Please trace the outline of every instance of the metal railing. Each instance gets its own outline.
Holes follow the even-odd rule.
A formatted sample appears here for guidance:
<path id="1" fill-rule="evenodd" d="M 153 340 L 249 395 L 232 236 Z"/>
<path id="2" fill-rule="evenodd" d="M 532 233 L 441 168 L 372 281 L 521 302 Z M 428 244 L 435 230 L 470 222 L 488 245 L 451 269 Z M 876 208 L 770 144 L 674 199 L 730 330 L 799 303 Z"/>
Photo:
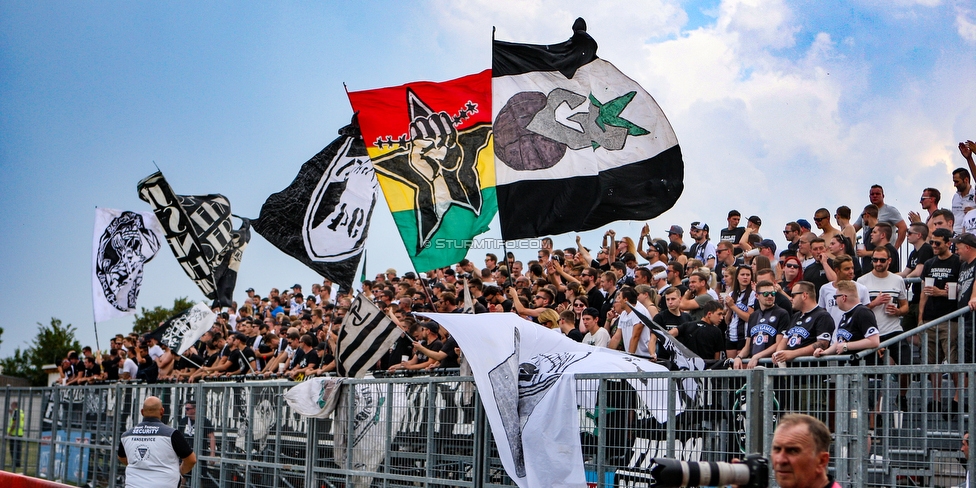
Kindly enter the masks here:
<path id="1" fill-rule="evenodd" d="M 0 469 L 81 485 L 122 487 L 124 470 L 116 458 L 117 438 L 142 419 L 139 410 L 147 396 L 160 396 L 167 411 L 163 421 L 185 431 L 186 402 L 197 402 L 192 443 L 199 460 L 189 479 L 191 487 L 233 487 L 438 486 L 489 487 L 514 485 L 501 463 L 476 387 L 470 377 L 430 376 L 345 380 L 348 396 L 330 418 L 310 419 L 295 413 L 282 396 L 297 384 L 284 381 L 225 382 L 188 384 L 124 384 L 89 386 L 0 389 L 3 425 Z M 960 439 L 964 432 L 976 434 L 971 420 L 976 412 L 976 367 L 971 363 L 973 314 L 962 309 L 883 343 L 880 352 L 907 343 L 909 360 L 890 366 L 883 355 L 878 366 L 850 366 L 851 359 L 863 359 L 878 350 L 795 362 L 789 368 L 772 367 L 743 370 L 576 375 L 577 390 L 596 397 L 594 408 L 579 408 L 579 433 L 586 474 L 592 486 L 625 486 L 647 482 L 648 465 L 654 456 L 694 461 L 726 461 L 753 452 L 769 454 L 777 419 L 785 412 L 808 413 L 824 420 L 834 433 L 830 470 L 844 486 L 956 486 L 963 482 L 966 469 L 976 469 L 974 458 L 961 465 Z M 945 334 L 943 323 L 957 329 L 956 364 L 925 364 L 928 334 Z M 633 393 L 632 381 L 667 385 L 655 393 L 665 400 L 665 414 L 658 416 Z M 9 434 L 12 401 L 17 401 L 25 419 L 23 437 Z M 697 393 L 694 402 L 679 409 L 676 392 L 693 384 Z"/>
<path id="2" fill-rule="evenodd" d="M 183 405 L 192 398 L 198 403 L 197 428 L 192 440 L 200 462 L 191 474 L 190 486 L 290 487 L 391 486 L 395 485 L 484 487 L 514 485 L 502 467 L 477 392 L 470 377 L 419 377 L 347 381 L 356 399 L 340 405 L 331 419 L 309 419 L 294 413 L 281 396 L 295 384 L 279 382 L 229 383 L 182 385 L 122 385 L 95 387 L 11 388 L 2 390 L 4 406 L 17 399 L 26 416 L 24 437 L 3 433 L 2 469 L 79 485 L 120 487 L 124 473 L 115 456 L 119 435 L 142 419 L 138 411 L 147 395 L 161 396 L 168 412 L 163 422 L 182 428 Z M 596 395 L 596 408 L 579 410 L 581 447 L 588 478 L 596 486 L 620 486 L 645 482 L 650 459 L 658 456 L 693 461 L 727 461 L 750 452 L 769 453 L 777 419 L 785 412 L 810 413 L 826 422 L 834 434 L 830 470 L 844 486 L 956 486 L 965 474 L 959 449 L 963 432 L 973 433 L 974 397 L 976 393 L 976 368 L 967 364 L 934 366 L 801 367 L 691 372 L 577 375 L 577 389 Z M 962 412 L 929 412 L 924 404 L 934 391 L 926 384 L 929 373 L 960 377 Z M 667 415 L 660 422 L 635 394 L 628 380 L 666 378 L 667 391 L 654 392 L 668 399 Z M 695 401 L 676 416 L 675 392 L 691 379 L 699 390 Z M 897 375 L 916 375 L 906 408 L 899 405 Z M 20 463 L 11 458 L 11 442 L 21 442 Z M 209 451 L 209 435 L 213 432 L 215 451 Z M 5 408 L 4 425 L 9 425 L 10 408 Z"/>

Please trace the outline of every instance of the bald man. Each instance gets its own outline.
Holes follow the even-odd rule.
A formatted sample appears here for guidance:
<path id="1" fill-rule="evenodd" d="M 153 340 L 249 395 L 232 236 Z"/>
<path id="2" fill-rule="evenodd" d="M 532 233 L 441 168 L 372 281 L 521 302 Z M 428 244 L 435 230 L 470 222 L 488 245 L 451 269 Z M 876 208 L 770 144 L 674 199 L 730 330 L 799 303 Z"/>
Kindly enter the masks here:
<path id="1" fill-rule="evenodd" d="M 126 466 L 126 488 L 170 487 L 177 488 L 180 484 L 182 476 L 190 472 L 196 463 L 196 456 L 191 447 L 181 432 L 164 424 L 161 419 L 165 410 L 159 397 L 149 396 L 145 401 L 141 410 L 143 421 L 122 435 L 117 452 L 120 462 Z"/>

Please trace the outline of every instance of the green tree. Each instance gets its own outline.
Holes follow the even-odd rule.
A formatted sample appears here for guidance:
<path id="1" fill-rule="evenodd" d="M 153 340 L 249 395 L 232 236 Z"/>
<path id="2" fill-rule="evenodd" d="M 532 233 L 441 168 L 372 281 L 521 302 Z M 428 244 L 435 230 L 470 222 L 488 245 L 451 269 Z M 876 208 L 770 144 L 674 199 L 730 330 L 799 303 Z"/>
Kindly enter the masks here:
<path id="1" fill-rule="evenodd" d="M 153 331 L 158 327 L 160 323 L 177 314 L 193 307 L 194 303 L 189 301 L 187 297 L 180 297 L 175 299 L 172 308 L 165 308 L 161 306 L 157 306 L 151 310 L 141 307 L 141 313 L 136 314 L 133 326 L 133 331 L 141 335 Z"/>
<path id="2" fill-rule="evenodd" d="M 27 378 L 36 386 L 42 386 L 46 384 L 47 376 L 42 369 L 44 365 L 57 364 L 66 357 L 69 351 L 73 350 L 80 353 L 82 347 L 75 336 L 75 329 L 71 324 L 63 325 L 61 320 L 52 317 L 49 327 L 38 322 L 39 330 L 30 347 L 23 351 L 17 348 L 13 356 L 0 360 L 5 374 Z"/>

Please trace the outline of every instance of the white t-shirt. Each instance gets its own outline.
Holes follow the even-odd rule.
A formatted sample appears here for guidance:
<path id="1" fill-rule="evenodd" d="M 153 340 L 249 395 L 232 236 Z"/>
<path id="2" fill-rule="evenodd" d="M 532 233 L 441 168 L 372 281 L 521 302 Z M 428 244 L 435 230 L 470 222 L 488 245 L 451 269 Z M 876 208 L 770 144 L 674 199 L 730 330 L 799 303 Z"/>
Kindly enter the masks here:
<path id="1" fill-rule="evenodd" d="M 966 215 L 965 208 L 970 207 L 976 208 L 976 186 L 971 186 L 970 190 L 967 195 L 961 195 L 957 192 L 953 193 L 952 204 L 952 210 L 954 217 L 954 224 L 953 229 L 954 233 L 962 233 L 963 221 Z"/>
<path id="2" fill-rule="evenodd" d="M 891 296 L 895 297 L 899 300 L 907 300 L 907 293 L 905 283 L 903 278 L 890 272 L 885 278 L 878 278 L 873 272 L 863 275 L 856 281 L 869 289 L 869 301 L 874 299 L 882 293 L 886 293 Z M 880 305 L 873 309 L 880 334 L 884 335 L 903 331 L 900 317 L 885 313 L 885 305 Z"/>
<path id="3" fill-rule="evenodd" d="M 126 358 L 120 370 L 120 378 L 123 373 L 129 372 L 130 376 L 130 379 L 135 379 L 137 375 L 138 371 L 138 367 L 135 362 L 135 361 L 130 358 Z"/>
<path id="4" fill-rule="evenodd" d="M 621 330 L 623 343 L 625 350 L 628 350 L 635 325 L 641 321 L 633 311 L 624 311 L 620 316 L 617 323 L 618 330 Z M 645 326 L 642 330 L 635 354 L 639 356 L 646 357 L 650 357 L 649 348 L 650 332 L 649 328 Z M 651 314 L 639 301 L 631 307 L 648 318 Z"/>
<path id="5" fill-rule="evenodd" d="M 976 209 L 974 209 L 965 214 L 963 218 L 959 221 L 954 222 L 954 232 L 967 232 L 972 233 L 976 228 Z M 957 225 L 962 231 L 955 231 Z"/>
<path id="6" fill-rule="evenodd" d="M 606 347 L 609 345 L 610 337 L 608 331 L 603 327 L 599 327 L 596 334 L 587 333 L 584 337 L 582 343 L 597 347 Z"/>
<path id="7" fill-rule="evenodd" d="M 163 351 L 161 347 L 157 344 L 149 348 L 148 352 L 150 357 L 154 361 L 158 359 L 163 355 Z"/>

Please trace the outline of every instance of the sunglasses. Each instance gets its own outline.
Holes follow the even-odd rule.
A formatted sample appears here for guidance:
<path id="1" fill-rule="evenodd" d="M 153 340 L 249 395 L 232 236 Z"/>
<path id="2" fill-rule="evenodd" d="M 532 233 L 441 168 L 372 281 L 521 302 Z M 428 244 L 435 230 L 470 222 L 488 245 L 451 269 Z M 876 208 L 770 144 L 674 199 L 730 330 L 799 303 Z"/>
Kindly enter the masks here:
<path id="1" fill-rule="evenodd" d="M 775 296 L 777 292 L 773 291 L 766 291 L 764 292 L 760 292 L 759 294 L 764 297 L 768 297 Z"/>
<path id="2" fill-rule="evenodd" d="M 833 296 L 834 300 L 836 300 L 840 298 L 841 297 L 846 297 L 846 295 L 844 294 L 836 294 L 834 295 Z"/>
<path id="3" fill-rule="evenodd" d="M 871 262 L 872 261 L 874 263 L 881 263 L 886 262 L 889 260 L 885 258 L 872 258 Z"/>
<path id="4" fill-rule="evenodd" d="M 930 239 L 929 244 L 934 247 L 943 245 L 943 243 L 941 241 L 931 240 Z"/>
<path id="5" fill-rule="evenodd" d="M 585 305 L 581 303 L 576 303 L 575 302 L 574 307 L 582 307 Z"/>
<path id="6" fill-rule="evenodd" d="M 802 266 L 795 264 L 787 264 L 786 267 L 788 268 L 797 269 L 798 269 Z"/>

